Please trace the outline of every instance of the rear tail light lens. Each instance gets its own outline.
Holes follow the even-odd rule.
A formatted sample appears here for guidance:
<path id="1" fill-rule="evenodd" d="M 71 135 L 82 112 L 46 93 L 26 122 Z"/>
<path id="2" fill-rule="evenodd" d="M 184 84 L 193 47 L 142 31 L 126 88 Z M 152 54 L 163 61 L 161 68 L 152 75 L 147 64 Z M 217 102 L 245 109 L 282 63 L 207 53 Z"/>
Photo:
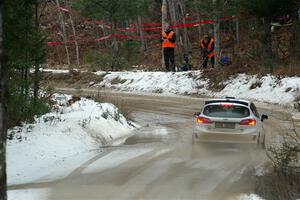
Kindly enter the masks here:
<path id="1" fill-rule="evenodd" d="M 240 123 L 238 124 L 243 125 L 252 126 L 256 125 L 256 120 L 254 119 L 247 119 L 240 121 Z"/>
<path id="2" fill-rule="evenodd" d="M 208 124 L 213 123 L 210 119 L 203 117 L 197 117 L 196 120 L 197 123 L 202 124 Z"/>

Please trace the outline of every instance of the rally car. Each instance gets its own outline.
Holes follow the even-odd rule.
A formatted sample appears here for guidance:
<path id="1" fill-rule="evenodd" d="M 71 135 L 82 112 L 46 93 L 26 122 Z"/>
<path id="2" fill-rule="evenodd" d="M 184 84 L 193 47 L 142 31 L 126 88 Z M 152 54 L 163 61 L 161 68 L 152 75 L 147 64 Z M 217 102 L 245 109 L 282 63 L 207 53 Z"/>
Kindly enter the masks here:
<path id="1" fill-rule="evenodd" d="M 206 101 L 204 107 L 201 112 L 195 113 L 195 119 L 192 139 L 194 143 L 198 141 L 206 140 L 208 138 L 214 138 L 216 139 L 221 138 L 225 139 L 225 140 L 229 138 L 233 139 L 237 137 L 242 135 L 248 137 L 251 141 L 256 143 L 259 147 L 264 147 L 265 143 L 265 134 L 263 128 L 263 121 L 269 118 L 267 115 L 260 115 L 258 112 L 256 107 L 253 102 L 232 97 L 227 97 L 222 99 L 213 99 Z M 226 136 L 224 137 L 218 137 L 220 136 Z"/>

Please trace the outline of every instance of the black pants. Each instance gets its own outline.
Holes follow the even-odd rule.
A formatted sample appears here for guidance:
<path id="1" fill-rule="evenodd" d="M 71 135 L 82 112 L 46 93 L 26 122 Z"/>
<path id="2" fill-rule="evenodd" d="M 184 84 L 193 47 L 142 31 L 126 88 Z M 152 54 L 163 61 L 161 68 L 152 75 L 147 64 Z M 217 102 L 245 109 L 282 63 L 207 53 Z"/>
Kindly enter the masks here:
<path id="1" fill-rule="evenodd" d="M 163 51 L 164 55 L 164 59 L 165 65 L 167 71 L 175 71 L 175 63 L 174 52 L 174 48 L 164 48 Z M 171 67 L 170 65 L 171 63 Z"/>
<path id="2" fill-rule="evenodd" d="M 208 62 L 209 58 L 212 65 L 213 68 L 214 66 L 215 60 L 215 56 L 214 56 L 210 58 L 208 56 L 204 55 L 203 58 L 203 63 L 201 67 L 205 68 L 206 70 Z"/>

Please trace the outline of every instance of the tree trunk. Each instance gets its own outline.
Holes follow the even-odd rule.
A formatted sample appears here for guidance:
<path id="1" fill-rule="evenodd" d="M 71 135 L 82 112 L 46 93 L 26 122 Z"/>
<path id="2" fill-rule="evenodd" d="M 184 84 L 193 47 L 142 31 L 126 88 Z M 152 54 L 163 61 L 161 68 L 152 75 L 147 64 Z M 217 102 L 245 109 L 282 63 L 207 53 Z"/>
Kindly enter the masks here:
<path id="1" fill-rule="evenodd" d="M 273 53 L 272 50 L 272 41 L 271 24 L 271 19 L 266 19 L 265 22 L 265 28 L 264 32 L 265 30 L 264 46 L 264 53 L 266 58 L 272 58 Z"/>
<path id="2" fill-rule="evenodd" d="M 266 67 L 270 68 L 269 69 L 269 72 L 272 73 L 273 71 L 273 59 L 272 42 L 271 24 L 271 19 L 265 19 L 264 24 L 264 29 L 265 27 L 264 33 L 265 31 L 264 40 L 264 58 Z"/>
<path id="3" fill-rule="evenodd" d="M 39 67 L 40 69 L 39 63 L 37 58 L 35 58 L 35 63 L 34 80 L 34 102 L 37 102 L 38 97 L 39 85 Z M 36 1 L 35 6 L 35 25 L 37 33 L 39 32 L 39 19 L 38 8 L 39 6 L 38 1 Z"/>
<path id="4" fill-rule="evenodd" d="M 174 26 L 178 25 L 177 24 L 176 9 L 176 2 L 173 1 L 175 0 L 168 0 L 167 2 L 168 8 L 169 6 L 169 11 L 173 27 Z M 177 35 L 179 35 L 179 30 L 180 29 L 176 28 L 174 30 Z"/>
<path id="5" fill-rule="evenodd" d="M 116 31 L 116 23 L 117 22 L 113 21 L 111 29 L 112 35 L 113 35 L 112 40 L 112 45 L 111 49 L 112 55 L 111 70 L 114 71 L 117 65 L 117 58 L 118 46 L 117 39 L 115 35 Z"/>
<path id="6" fill-rule="evenodd" d="M 299 34 L 300 30 L 300 25 L 298 20 L 298 16 L 297 18 L 295 18 L 293 22 L 292 33 L 292 37 L 290 43 L 291 48 L 290 49 L 290 55 L 292 59 L 295 59 L 300 60 L 300 38 Z"/>
<path id="7" fill-rule="evenodd" d="M 137 20 L 139 29 L 137 30 L 139 30 L 139 34 L 141 38 L 141 49 L 144 51 L 148 50 L 147 49 L 147 47 L 144 36 L 144 31 L 140 28 L 142 28 L 142 20 L 140 15 L 139 14 Z"/>
<path id="8" fill-rule="evenodd" d="M 74 40 L 76 51 L 76 60 L 77 62 L 76 63 L 78 67 L 80 65 L 79 54 L 79 46 L 77 40 L 76 31 L 72 17 L 71 13 L 69 13 L 69 16 L 72 29 Z"/>
<path id="9" fill-rule="evenodd" d="M 167 19 L 167 4 L 166 0 L 162 0 L 162 9 L 161 7 L 162 13 L 162 31 L 164 31 L 166 27 Z M 164 69 L 164 59 L 163 48 L 162 51 L 162 69 Z"/>
<path id="10" fill-rule="evenodd" d="M 216 0 L 213 0 L 214 10 L 214 32 L 215 48 L 215 67 L 219 67 L 219 63 L 218 60 L 219 62 L 220 52 L 220 40 L 219 36 L 220 28 L 220 23 L 218 18 L 218 14 L 216 13 L 218 13 L 217 2 Z"/>
<path id="11" fill-rule="evenodd" d="M 184 27 L 183 34 L 183 41 L 184 53 L 187 54 L 191 51 L 189 38 L 188 36 L 187 27 Z M 185 13 L 185 8 L 181 1 L 178 1 L 178 6 L 180 10 L 180 14 L 182 19 L 183 19 L 182 23 L 184 24 L 186 23 L 185 16 L 186 18 Z"/>
<path id="12" fill-rule="evenodd" d="M 1 90 L 0 111 L 0 200 L 7 200 L 7 189 L 6 160 L 6 142 L 7 134 L 6 125 L 4 117 L 6 116 L 7 101 L 5 97 L 6 91 L 6 87 L 5 82 L 6 75 L 4 67 L 5 63 L 4 64 L 3 53 L 4 53 L 3 46 L 3 30 L 2 13 L 3 9 L 2 0 L 0 3 L 0 71 L 1 75 L 0 86 Z"/>
<path id="13" fill-rule="evenodd" d="M 199 24 L 198 29 L 198 43 L 199 45 L 202 38 L 202 31 L 201 24 Z M 197 21 L 201 21 L 200 12 L 199 10 L 197 16 Z"/>
<path id="14" fill-rule="evenodd" d="M 105 23 L 104 25 L 105 21 L 103 17 L 102 22 L 103 23 L 102 26 L 100 26 L 102 29 L 104 37 L 105 36 L 109 35 L 108 34 L 107 29 L 106 31 Z M 107 40 L 105 38 L 104 43 L 104 44 L 107 49 L 109 45 Z"/>
<path id="15" fill-rule="evenodd" d="M 234 48 L 234 55 L 238 55 L 239 53 L 240 39 L 240 27 L 239 20 L 237 17 L 235 21 L 236 29 L 236 41 L 235 39 L 236 43 L 236 48 Z"/>
<path id="16" fill-rule="evenodd" d="M 215 19 L 214 28 L 214 32 L 215 48 L 215 67 L 219 67 L 219 65 L 218 61 L 220 57 L 220 41 L 219 34 L 220 24 L 218 19 L 216 17 Z"/>
<path id="17" fill-rule="evenodd" d="M 98 33 L 98 25 L 95 23 L 93 23 L 93 29 L 94 37 L 97 39 L 101 38 L 100 37 L 100 35 Z M 101 46 L 100 45 L 100 41 L 97 40 L 96 42 L 99 49 Z"/>
<path id="18" fill-rule="evenodd" d="M 67 60 L 69 67 L 70 65 L 70 70 L 72 70 L 71 65 L 69 53 L 67 43 L 67 37 L 66 33 L 65 24 L 62 12 L 60 8 L 60 5 L 59 0 L 55 0 L 56 2 L 57 7 L 58 11 L 58 13 L 60 24 L 62 31 L 62 35 L 64 43 L 64 45 L 66 53 Z"/>

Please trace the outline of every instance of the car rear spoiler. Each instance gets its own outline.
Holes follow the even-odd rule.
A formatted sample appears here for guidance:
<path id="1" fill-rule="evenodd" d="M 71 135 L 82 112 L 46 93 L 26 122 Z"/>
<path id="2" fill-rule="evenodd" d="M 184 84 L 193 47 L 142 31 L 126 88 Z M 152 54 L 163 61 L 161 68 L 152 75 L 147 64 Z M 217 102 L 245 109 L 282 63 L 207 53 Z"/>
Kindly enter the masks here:
<path id="1" fill-rule="evenodd" d="M 205 101 L 205 105 L 213 103 L 222 103 L 226 102 L 231 103 L 241 104 L 242 105 L 249 106 L 249 103 L 241 101 L 229 99 L 226 99 L 222 100 L 213 100 Z"/>

